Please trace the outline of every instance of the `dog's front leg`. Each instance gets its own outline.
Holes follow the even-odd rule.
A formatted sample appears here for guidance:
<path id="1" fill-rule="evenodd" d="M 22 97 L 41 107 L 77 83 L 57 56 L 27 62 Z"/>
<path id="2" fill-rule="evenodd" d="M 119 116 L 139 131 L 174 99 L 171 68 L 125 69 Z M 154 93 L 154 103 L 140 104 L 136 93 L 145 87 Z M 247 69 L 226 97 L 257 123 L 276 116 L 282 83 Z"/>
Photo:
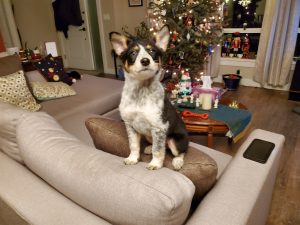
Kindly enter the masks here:
<path id="1" fill-rule="evenodd" d="M 137 132 L 135 131 L 133 127 L 127 124 L 126 123 L 126 128 L 128 135 L 129 141 L 130 153 L 129 157 L 128 157 L 124 159 L 124 163 L 127 165 L 132 165 L 138 163 L 138 161 L 140 157 L 140 143 L 141 135 Z"/>
<path id="2" fill-rule="evenodd" d="M 153 143 L 152 144 L 152 159 L 150 163 L 148 164 L 147 168 L 151 170 L 155 170 L 160 169 L 163 165 L 163 164 L 165 157 L 165 150 L 166 136 L 166 132 L 162 130 L 158 129 L 154 129 L 151 131 Z"/>

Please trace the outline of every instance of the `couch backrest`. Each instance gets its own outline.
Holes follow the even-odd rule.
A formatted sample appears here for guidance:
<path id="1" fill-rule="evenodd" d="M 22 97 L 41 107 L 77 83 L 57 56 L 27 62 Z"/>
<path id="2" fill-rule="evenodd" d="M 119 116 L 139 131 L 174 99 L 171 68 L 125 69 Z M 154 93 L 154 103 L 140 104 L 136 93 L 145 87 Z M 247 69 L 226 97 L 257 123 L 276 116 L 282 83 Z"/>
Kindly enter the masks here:
<path id="1" fill-rule="evenodd" d="M 16 138 L 16 127 L 19 122 L 27 115 L 31 114 L 31 112 L 27 111 L 15 106 L 8 103 L 5 103 L 0 101 L 0 150 L 2 151 L 12 158 L 21 163 L 23 163 L 23 161 L 21 156 L 19 150 Z"/>
<path id="2" fill-rule="evenodd" d="M 123 158 L 112 155 L 88 146 L 84 144 L 76 138 L 65 131 L 61 127 L 52 117 L 42 112 L 38 112 L 29 114 L 18 123 L 17 130 L 17 138 L 19 147 L 26 166 L 48 183 L 63 194 L 85 208 L 113 224 L 131 224 L 168 225 L 166 224 L 178 225 L 183 223 L 188 215 L 195 188 L 191 181 L 181 174 L 166 168 L 163 168 L 157 171 L 150 171 L 146 169 L 146 163 L 138 163 L 137 165 L 127 166 L 123 164 Z"/>

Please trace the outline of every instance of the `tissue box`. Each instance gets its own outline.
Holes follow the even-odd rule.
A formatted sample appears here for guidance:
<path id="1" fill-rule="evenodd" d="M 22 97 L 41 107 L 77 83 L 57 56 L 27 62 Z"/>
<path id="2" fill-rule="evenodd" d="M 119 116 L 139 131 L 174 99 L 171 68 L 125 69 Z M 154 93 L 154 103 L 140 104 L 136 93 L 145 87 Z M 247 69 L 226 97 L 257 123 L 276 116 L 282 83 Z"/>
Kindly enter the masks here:
<path id="1" fill-rule="evenodd" d="M 215 99 L 219 99 L 220 100 L 222 95 L 225 91 L 224 89 L 216 87 L 212 87 L 211 89 L 205 89 L 201 87 L 203 86 L 198 85 L 193 87 L 192 94 L 195 96 L 199 96 L 201 94 L 212 94 L 212 100 L 215 101 Z"/>

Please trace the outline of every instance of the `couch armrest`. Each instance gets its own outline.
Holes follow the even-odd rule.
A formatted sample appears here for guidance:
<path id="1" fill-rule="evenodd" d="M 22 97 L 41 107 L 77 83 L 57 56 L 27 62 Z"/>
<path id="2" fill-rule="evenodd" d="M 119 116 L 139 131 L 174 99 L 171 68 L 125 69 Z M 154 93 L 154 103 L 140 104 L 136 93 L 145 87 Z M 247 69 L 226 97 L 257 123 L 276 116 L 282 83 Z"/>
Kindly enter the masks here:
<path id="1" fill-rule="evenodd" d="M 250 224 L 261 225 L 265 224 L 267 218 L 272 197 L 273 189 L 280 160 L 281 151 L 285 140 L 284 136 L 263 130 L 257 129 L 252 132 L 243 144 L 214 187 L 205 197 L 187 223 L 189 225 L 198 224 L 208 225 L 230 224 L 239 225 Z M 276 145 L 275 146 L 267 162 L 263 164 L 244 158 L 243 153 L 255 137 L 257 138 L 272 142 Z"/>

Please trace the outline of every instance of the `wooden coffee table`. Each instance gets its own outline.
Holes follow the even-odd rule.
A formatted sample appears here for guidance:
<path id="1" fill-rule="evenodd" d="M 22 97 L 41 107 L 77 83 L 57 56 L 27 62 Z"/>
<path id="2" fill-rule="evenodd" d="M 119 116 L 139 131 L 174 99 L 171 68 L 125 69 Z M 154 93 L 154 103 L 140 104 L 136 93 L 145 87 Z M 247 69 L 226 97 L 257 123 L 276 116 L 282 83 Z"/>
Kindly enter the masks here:
<path id="1" fill-rule="evenodd" d="M 196 117 L 182 117 L 188 131 L 189 132 L 194 133 L 203 133 L 207 134 L 207 146 L 211 148 L 213 147 L 213 136 L 216 134 L 220 134 L 225 135 L 229 130 L 228 126 L 222 121 L 218 121 L 210 119 L 203 119 Z M 228 106 L 232 101 L 233 100 L 227 99 L 221 99 L 220 104 L 226 105 Z M 247 109 L 243 104 L 239 103 L 238 104 L 238 108 L 243 109 Z"/>

